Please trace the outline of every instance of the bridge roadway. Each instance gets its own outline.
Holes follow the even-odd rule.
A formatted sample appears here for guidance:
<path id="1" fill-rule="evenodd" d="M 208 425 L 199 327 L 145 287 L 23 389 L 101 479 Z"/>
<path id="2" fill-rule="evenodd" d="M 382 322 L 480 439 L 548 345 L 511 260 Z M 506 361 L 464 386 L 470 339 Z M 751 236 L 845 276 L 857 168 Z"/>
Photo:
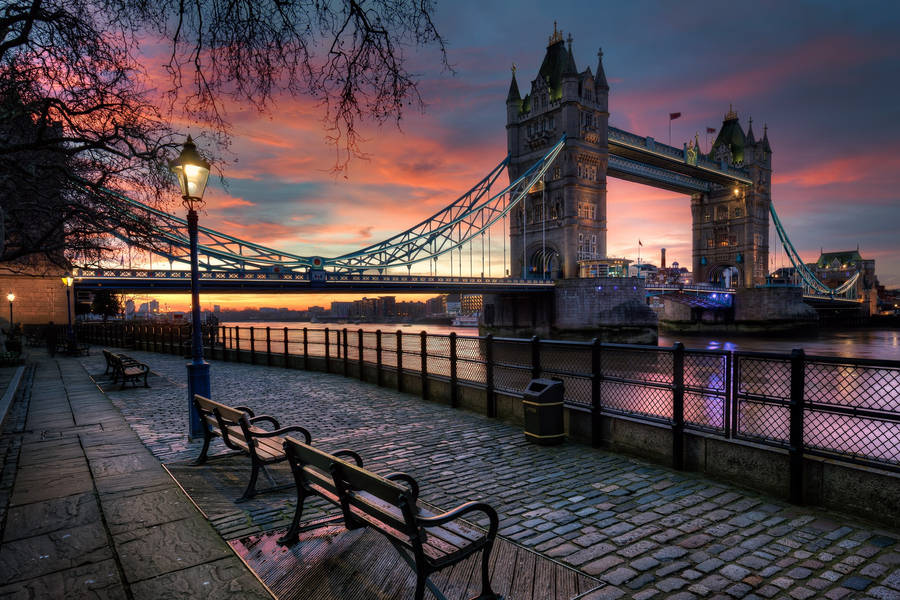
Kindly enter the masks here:
<path id="1" fill-rule="evenodd" d="M 422 293 L 547 292 L 555 286 L 552 280 L 480 277 L 460 277 L 417 275 L 390 275 L 335 273 L 322 271 L 300 272 L 281 272 L 218 270 L 200 272 L 200 287 L 203 292 L 255 293 L 285 291 L 325 293 L 360 292 Z M 78 290 L 112 289 L 126 291 L 190 292 L 190 272 L 180 270 L 108 269 L 77 269 L 75 275 Z"/>

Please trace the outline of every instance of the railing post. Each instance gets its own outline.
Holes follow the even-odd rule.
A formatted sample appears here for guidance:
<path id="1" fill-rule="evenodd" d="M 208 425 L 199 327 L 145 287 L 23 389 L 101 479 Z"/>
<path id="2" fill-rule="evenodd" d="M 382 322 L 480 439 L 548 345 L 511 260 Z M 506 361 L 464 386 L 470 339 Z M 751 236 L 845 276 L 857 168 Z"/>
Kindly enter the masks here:
<path id="1" fill-rule="evenodd" d="M 673 441 L 673 455 L 672 460 L 673 468 L 680 470 L 684 469 L 684 345 L 679 342 L 674 343 L 673 358 L 673 423 L 672 427 Z"/>
<path id="2" fill-rule="evenodd" d="M 329 328 L 326 327 L 324 330 L 324 337 L 325 341 L 324 343 L 325 365 L 325 369 L 326 373 L 330 373 L 330 333 Z"/>
<path id="3" fill-rule="evenodd" d="M 235 362 L 241 362 L 240 351 L 240 326 L 234 326 L 234 339 L 235 355 L 236 359 Z"/>
<path id="4" fill-rule="evenodd" d="M 309 370 L 309 363 L 308 340 L 308 328 L 304 326 L 303 331 L 303 358 L 304 370 Z"/>
<path id="5" fill-rule="evenodd" d="M 428 382 L 427 359 L 427 333 L 423 330 L 420 334 L 420 344 L 421 367 L 420 371 L 421 379 L 421 392 L 423 399 L 427 399 L 428 395 Z"/>
<path id="6" fill-rule="evenodd" d="M 251 364 L 255 364 L 256 360 L 255 359 L 255 327 L 251 326 L 250 329 L 250 360 Z"/>
<path id="7" fill-rule="evenodd" d="M 496 397 L 494 385 L 494 340 L 493 335 L 489 333 L 485 338 L 485 375 L 486 397 L 486 411 L 488 417 L 493 418 L 497 416 Z"/>
<path id="8" fill-rule="evenodd" d="M 450 395 L 451 407 L 456 408 L 458 405 L 458 388 L 457 365 L 457 335 L 455 332 L 451 332 L 449 336 L 450 347 L 449 351 L 450 357 Z"/>
<path id="9" fill-rule="evenodd" d="M 540 355 L 540 338 L 534 335 L 531 339 L 531 349 L 532 371 L 532 379 L 540 378 L 541 374 Z"/>
<path id="10" fill-rule="evenodd" d="M 348 329 L 344 327 L 342 331 L 343 335 L 343 375 L 348 377 L 349 367 L 348 344 Z"/>
<path id="11" fill-rule="evenodd" d="M 383 383 L 382 346 L 382 333 L 380 329 L 376 331 L 376 361 L 377 385 L 382 387 Z"/>
<path id="12" fill-rule="evenodd" d="M 284 367 L 289 369 L 289 343 L 288 339 L 289 333 L 288 327 L 284 327 L 283 330 L 284 335 L 283 340 Z"/>
<path id="13" fill-rule="evenodd" d="M 271 366 L 272 362 L 271 345 L 271 330 L 270 326 L 266 326 L 266 362 L 267 366 Z"/>
<path id="14" fill-rule="evenodd" d="M 591 398 L 592 446 L 598 448 L 602 446 L 602 359 L 601 351 L 602 347 L 599 338 L 594 338 L 591 343 Z"/>
<path id="15" fill-rule="evenodd" d="M 358 355 L 359 377 L 360 381 L 365 381 L 364 372 L 364 349 L 363 351 L 364 337 L 363 330 L 360 328 L 357 333 L 358 345 Z"/>
<path id="16" fill-rule="evenodd" d="M 791 502 L 798 505 L 804 503 L 804 467 L 803 462 L 804 440 L 804 399 L 805 377 L 805 352 L 801 349 L 794 349 L 791 354 L 790 423 L 789 443 L 790 471 L 790 498 Z"/>
<path id="17" fill-rule="evenodd" d="M 397 386 L 397 390 L 401 392 L 403 391 L 403 364 L 402 341 L 402 330 L 396 330 L 396 358 Z"/>

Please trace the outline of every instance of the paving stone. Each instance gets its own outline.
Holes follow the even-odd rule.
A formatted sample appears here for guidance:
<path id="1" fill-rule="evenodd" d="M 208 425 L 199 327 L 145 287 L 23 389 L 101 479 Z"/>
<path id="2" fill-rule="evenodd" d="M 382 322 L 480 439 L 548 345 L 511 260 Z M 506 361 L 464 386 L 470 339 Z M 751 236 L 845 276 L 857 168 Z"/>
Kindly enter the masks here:
<path id="1" fill-rule="evenodd" d="M 639 571 L 645 571 L 653 568 L 659 565 L 661 563 L 659 561 L 650 556 L 645 556 L 629 563 L 630 567 Z"/>
<path id="2" fill-rule="evenodd" d="M 114 560 L 109 559 L 42 575 L 0 587 L 0 597 L 62 599 L 89 598 L 99 600 L 116 600 L 127 597 Z"/>
<path id="3" fill-rule="evenodd" d="M 609 553 L 615 550 L 615 546 L 608 544 L 596 544 L 569 555 L 564 559 L 567 563 L 578 566 Z"/>
<path id="4" fill-rule="evenodd" d="M 9 508 L 3 542 L 49 533 L 57 530 L 100 522 L 101 515 L 95 495 L 91 493 L 82 493 L 13 507 Z"/>
<path id="5" fill-rule="evenodd" d="M 622 564 L 624 560 L 614 555 L 610 555 L 586 564 L 581 567 L 581 570 L 590 575 L 596 576 L 601 574 L 618 565 Z"/>
<path id="6" fill-rule="evenodd" d="M 841 586 L 858 591 L 863 591 L 872 584 L 872 580 L 865 577 L 857 576 L 853 576 L 845 579 L 841 582 Z"/>
<path id="7" fill-rule="evenodd" d="M 113 558 L 113 554 L 108 545 L 107 533 L 100 522 L 56 530 L 50 533 L 22 539 L 3 544 L 0 548 L 0 571 L 4 576 L 4 583 L 10 583 L 107 560 Z"/>
<path id="8" fill-rule="evenodd" d="M 175 573 L 169 573 L 141 581 L 131 586 L 135 600 L 156 600 L 160 598 L 209 598 L 214 594 L 218 597 L 228 597 L 252 600 L 270 600 L 271 596 L 259 585 L 253 574 L 249 572 L 237 557 L 231 556 L 223 559 L 181 570 Z"/>
<path id="9" fill-rule="evenodd" d="M 622 566 L 624 567 L 619 567 L 603 575 L 603 580 L 613 585 L 617 586 L 622 584 L 635 577 L 638 573 L 632 569 Z"/>
<path id="10" fill-rule="evenodd" d="M 126 579 L 130 583 L 146 579 L 226 557 L 231 556 L 231 552 L 221 541 L 217 534 L 208 524 L 192 519 L 183 519 L 145 528 L 129 530 L 113 537 Z"/>
<path id="11" fill-rule="evenodd" d="M 751 573 L 748 569 L 732 564 L 723 567 L 719 572 L 721 574 L 731 580 L 735 581 L 739 581 L 743 579 Z"/>

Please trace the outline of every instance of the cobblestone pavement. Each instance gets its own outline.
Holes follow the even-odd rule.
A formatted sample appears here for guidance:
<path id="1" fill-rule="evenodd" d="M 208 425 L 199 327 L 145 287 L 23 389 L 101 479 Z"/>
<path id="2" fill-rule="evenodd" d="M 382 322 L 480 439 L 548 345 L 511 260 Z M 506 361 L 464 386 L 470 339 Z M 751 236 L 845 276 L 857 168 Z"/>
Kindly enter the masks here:
<path id="1" fill-rule="evenodd" d="M 609 582 L 600 598 L 793 598 L 860 598 L 900 599 L 900 526 L 887 530 L 820 510 L 798 507 L 746 490 L 573 443 L 555 447 L 538 447 L 525 442 L 521 429 L 486 417 L 422 400 L 414 396 L 335 375 L 230 363 L 212 362 L 212 394 L 219 401 L 249 405 L 258 414 L 272 414 L 285 425 L 298 424 L 310 429 L 315 443 L 329 448 L 350 447 L 359 451 L 375 471 L 407 471 L 420 482 L 422 499 L 447 509 L 467 500 L 483 499 L 493 505 L 501 516 L 501 535 Z M 188 445 L 185 438 L 187 405 L 185 360 L 165 355 L 130 351 L 161 375 L 152 388 L 109 393 L 134 429 L 161 461 L 181 460 L 197 456 L 199 444 Z M 102 357 L 82 359 L 90 372 L 103 372 Z"/>

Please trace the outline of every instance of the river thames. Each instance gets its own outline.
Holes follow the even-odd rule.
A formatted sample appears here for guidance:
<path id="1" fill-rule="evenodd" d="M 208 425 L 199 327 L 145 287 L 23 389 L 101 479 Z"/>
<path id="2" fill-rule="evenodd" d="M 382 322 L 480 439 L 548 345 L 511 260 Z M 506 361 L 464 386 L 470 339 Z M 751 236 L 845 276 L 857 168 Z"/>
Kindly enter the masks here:
<path id="1" fill-rule="evenodd" d="M 746 336 L 716 336 L 678 335 L 660 333 L 658 346 L 670 346 L 678 340 L 688 348 L 701 349 L 758 351 L 788 353 L 795 348 L 801 348 L 808 354 L 812 355 L 891 360 L 900 360 L 900 329 L 869 329 L 865 328 L 833 329 L 822 329 L 816 334 L 795 335 L 780 337 Z M 405 335 L 425 331 L 431 334 L 447 334 L 454 331 L 461 336 L 477 336 L 477 328 L 424 324 L 372 323 L 352 324 L 297 322 L 273 322 L 249 321 L 221 323 L 230 326 L 281 329 L 285 327 L 292 329 L 321 329 L 325 328 L 372 331 L 394 332 L 400 329 Z"/>

